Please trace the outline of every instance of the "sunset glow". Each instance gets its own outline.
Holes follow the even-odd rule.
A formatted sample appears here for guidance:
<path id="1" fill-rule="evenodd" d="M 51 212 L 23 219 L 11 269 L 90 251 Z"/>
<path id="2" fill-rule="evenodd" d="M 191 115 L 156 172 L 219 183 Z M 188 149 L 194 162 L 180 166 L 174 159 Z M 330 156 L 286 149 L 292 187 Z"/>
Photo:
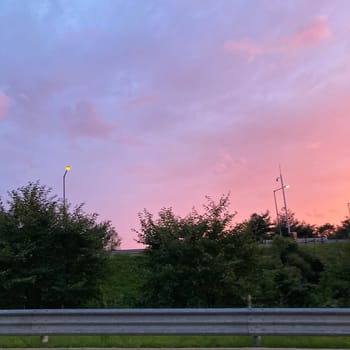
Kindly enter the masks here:
<path id="1" fill-rule="evenodd" d="M 86 211 L 99 213 L 102 219 L 110 219 L 122 238 L 122 248 L 136 248 L 137 214 L 145 208 L 155 214 L 163 207 L 171 207 L 180 215 L 186 215 L 194 205 L 199 211 L 207 195 L 217 201 L 222 194 L 230 193 L 232 211 L 237 211 L 236 221 L 242 221 L 254 212 L 261 213 L 269 210 L 274 220 L 275 212 L 273 193 L 281 164 L 284 183 L 291 186 L 286 192 L 288 206 L 298 219 L 312 224 L 339 223 L 347 216 L 350 197 L 350 1 L 344 0 L 234 0 L 143 0 L 133 1 L 111 0 L 30 0 L 1 0 L 0 5 L 0 103 L 1 163 L 8 165 L 1 170 L 0 196 L 6 200 L 6 192 L 38 179 L 60 197 L 62 192 L 62 171 L 68 163 L 73 168 L 66 180 L 66 198 L 73 206 L 84 202 Z M 280 190 L 276 195 L 279 208 L 283 206 Z"/>

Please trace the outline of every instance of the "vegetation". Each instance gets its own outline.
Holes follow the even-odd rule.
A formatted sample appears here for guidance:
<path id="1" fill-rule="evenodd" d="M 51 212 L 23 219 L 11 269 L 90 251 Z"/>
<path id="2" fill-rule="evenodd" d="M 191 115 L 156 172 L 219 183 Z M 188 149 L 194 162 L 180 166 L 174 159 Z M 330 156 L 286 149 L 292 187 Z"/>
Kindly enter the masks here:
<path id="1" fill-rule="evenodd" d="M 110 347 L 117 348 L 217 348 L 252 347 L 252 337 L 246 336 L 50 336 L 49 343 L 42 344 L 39 337 L 33 336 L 5 336 L 0 336 L 0 348 L 7 348 L 89 348 L 106 348 Z M 311 348 L 315 349 L 320 348 L 341 348 L 345 349 L 350 347 L 350 337 L 346 337 L 338 336 L 334 337 L 326 336 L 295 336 L 291 337 L 279 336 L 264 336 L 260 345 L 264 348 Z"/>
<path id="2" fill-rule="evenodd" d="M 155 220 L 149 212 L 145 211 L 140 217 L 141 221 L 140 242 L 148 246 L 145 256 L 146 277 L 144 287 L 145 304 L 152 307 L 214 307 L 245 306 L 247 302 L 247 296 L 253 293 L 258 276 L 259 260 L 259 251 L 257 242 L 249 235 L 237 232 L 231 229 L 233 215 L 228 212 L 228 196 L 222 197 L 218 205 L 211 201 L 204 207 L 204 214 L 200 214 L 195 210 L 185 218 L 176 217 L 171 208 L 162 210 L 159 214 L 159 218 Z"/>
<path id="3" fill-rule="evenodd" d="M 119 308 L 154 307 L 350 307 L 350 241 L 328 244 L 316 244 L 306 240 L 307 244 L 299 244 L 287 235 L 286 219 L 280 216 L 278 225 L 272 221 L 268 212 L 260 214 L 254 213 L 246 220 L 240 223 L 232 223 L 235 215 L 229 212 L 229 197 L 224 195 L 217 204 L 209 199 L 201 214 L 195 210 L 185 217 L 176 216 L 171 208 L 163 208 L 156 217 L 146 210 L 140 216 L 141 229 L 138 233 L 139 241 L 147 246 L 143 254 L 109 254 L 110 250 L 119 246 L 121 240 L 109 221 L 97 223 L 97 215 L 84 213 L 81 206 L 72 209 L 50 196 L 50 190 L 38 183 L 31 183 L 10 193 L 7 205 L 0 203 L 0 308 L 41 308 L 100 307 Z M 253 343 L 251 337 L 179 337 L 151 337 L 96 336 L 92 337 L 50 337 L 50 344 L 40 344 L 38 337 L 0 337 L 0 347 L 116 347 L 220 347 L 249 346 Z M 350 337 L 263 337 L 262 347 L 350 347 Z M 311 238 L 321 236 L 341 240 L 349 238 L 350 228 L 350 218 L 346 218 L 338 227 L 327 223 L 319 227 L 299 222 L 291 211 L 288 216 L 292 232 L 297 232 L 298 237 Z"/>
<path id="4" fill-rule="evenodd" d="M 100 285 L 105 276 L 105 267 L 107 263 L 107 249 L 119 244 L 119 238 L 109 222 L 96 223 L 97 214 L 85 214 L 80 205 L 71 211 L 50 195 L 50 190 L 38 183 L 30 183 L 26 186 L 9 193 L 9 199 L 7 207 L 0 205 L 0 308 L 47 308 L 80 307 L 85 305 L 91 300 L 99 299 L 101 295 Z"/>
<path id="5" fill-rule="evenodd" d="M 334 234 L 334 238 L 337 239 L 348 239 L 350 236 L 350 218 L 346 218 L 341 224 L 335 231 Z"/>
<path id="6" fill-rule="evenodd" d="M 269 264 L 264 266 L 264 280 L 261 284 L 259 297 L 260 306 L 272 307 L 270 306 L 281 307 L 313 307 L 318 306 L 319 299 L 318 297 L 321 274 L 325 268 L 320 259 L 308 252 L 300 249 L 298 244 L 294 240 L 276 237 L 268 254 Z"/>
<path id="7" fill-rule="evenodd" d="M 144 254 L 122 254 L 113 254 L 109 257 L 106 272 L 104 279 L 101 283 L 102 298 L 96 302 L 89 305 L 91 307 L 116 308 L 134 308 L 144 306 L 142 305 L 143 295 L 142 284 L 144 279 L 143 274 Z"/>
<path id="8" fill-rule="evenodd" d="M 141 229 L 138 233 L 139 241 L 146 245 L 145 253 L 137 255 L 118 254 L 108 255 L 109 250 L 119 245 L 119 237 L 109 222 L 97 223 L 97 215 L 84 213 L 81 206 L 72 209 L 50 196 L 50 190 L 38 183 L 30 183 L 26 186 L 9 193 L 9 203 L 0 205 L 0 308 L 114 307 L 119 308 L 150 307 L 243 307 L 247 306 L 264 307 L 350 307 L 350 243 L 343 243 L 298 245 L 292 238 L 282 236 L 287 233 L 286 220 L 281 216 L 278 225 L 272 221 L 268 212 L 260 214 L 253 213 L 248 220 L 238 223 L 232 223 L 235 215 L 229 212 L 229 197 L 224 195 L 217 204 L 209 198 L 201 213 L 194 209 L 185 217 L 176 216 L 171 208 L 163 208 L 156 217 L 146 210 L 140 214 Z M 333 235 L 339 238 L 347 237 L 350 229 L 349 219 L 345 219 L 338 228 L 328 224 L 316 227 L 297 220 L 291 211 L 288 216 L 292 230 L 307 237 L 321 235 Z"/>
<path id="9" fill-rule="evenodd" d="M 259 215 L 255 213 L 246 221 L 233 225 L 232 220 L 235 215 L 228 212 L 229 198 L 224 195 L 217 204 L 211 201 L 204 207 L 204 213 L 200 214 L 195 210 L 184 218 L 177 217 L 170 208 L 161 210 L 157 218 L 145 210 L 140 216 L 141 226 L 138 240 L 146 246 L 143 269 L 143 305 L 150 307 L 242 307 L 250 305 L 258 307 L 337 307 L 350 306 L 350 264 L 347 259 L 350 247 L 344 242 L 337 254 L 324 256 L 313 249 L 305 249 L 290 238 L 281 236 L 272 230 L 277 227 L 272 223 L 268 212 Z M 296 220 L 292 212 L 289 216 L 292 228 L 299 233 L 303 232 L 306 238 L 315 227 Z M 267 238 L 275 238 L 268 247 L 257 243 L 266 242 Z M 332 229 L 327 225 L 322 228 L 323 233 Z M 285 226 L 281 232 L 287 232 Z M 279 223 L 283 225 L 282 218 Z"/>

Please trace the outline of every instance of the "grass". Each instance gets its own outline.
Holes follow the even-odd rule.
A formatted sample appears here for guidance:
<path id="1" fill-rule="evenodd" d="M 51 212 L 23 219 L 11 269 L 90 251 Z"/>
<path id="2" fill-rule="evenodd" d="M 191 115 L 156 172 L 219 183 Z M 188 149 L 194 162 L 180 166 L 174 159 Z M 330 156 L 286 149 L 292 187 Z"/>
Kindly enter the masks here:
<path id="1" fill-rule="evenodd" d="M 331 243 L 314 243 L 300 244 L 299 246 L 301 249 L 314 254 L 320 258 L 324 263 L 326 263 L 337 257 L 338 251 L 344 249 L 348 244 L 349 246 L 350 242 L 333 242 Z"/>
<path id="2" fill-rule="evenodd" d="M 101 347 L 140 348 L 196 348 L 201 347 L 205 348 L 218 347 L 251 347 L 253 343 L 252 337 L 246 336 L 50 336 L 48 343 L 42 344 L 38 336 L 0 336 L 0 348 L 53 348 L 60 347 L 68 348 Z M 350 337 L 346 337 L 336 336 L 332 337 L 328 336 L 295 336 L 291 337 L 283 336 L 267 336 L 262 338 L 261 347 L 268 347 L 297 348 L 350 348 Z"/>
<path id="3" fill-rule="evenodd" d="M 297 348 L 350 348 L 350 337 L 336 336 L 274 336 L 267 336 L 262 338 L 261 346 L 266 347 Z"/>
<path id="4" fill-rule="evenodd" d="M 108 263 L 108 273 L 101 287 L 103 295 L 103 307 L 108 308 L 128 308 L 139 307 L 138 302 L 142 297 L 143 270 L 142 272 L 141 262 L 143 258 L 143 254 L 115 254 L 110 256 Z M 101 307 L 100 303 L 95 305 L 90 305 L 90 307 Z"/>

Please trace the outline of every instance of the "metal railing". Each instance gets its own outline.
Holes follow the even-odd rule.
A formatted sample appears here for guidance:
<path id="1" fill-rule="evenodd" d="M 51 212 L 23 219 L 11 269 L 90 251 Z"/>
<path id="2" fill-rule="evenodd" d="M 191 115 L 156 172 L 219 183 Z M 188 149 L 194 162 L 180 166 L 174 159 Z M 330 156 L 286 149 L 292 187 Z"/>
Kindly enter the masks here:
<path id="1" fill-rule="evenodd" d="M 350 309 L 320 309 L 251 308 L 233 309 L 228 309 L 70 309 L 40 310 L 0 310 L 0 335 L 249 335 L 253 336 L 270 335 L 350 335 Z"/>

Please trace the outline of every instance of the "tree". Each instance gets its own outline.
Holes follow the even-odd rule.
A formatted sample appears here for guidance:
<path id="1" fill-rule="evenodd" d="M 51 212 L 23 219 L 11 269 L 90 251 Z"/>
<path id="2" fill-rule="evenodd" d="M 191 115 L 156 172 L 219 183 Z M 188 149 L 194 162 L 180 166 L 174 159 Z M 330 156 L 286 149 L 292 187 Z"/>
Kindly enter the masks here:
<path id="1" fill-rule="evenodd" d="M 335 233 L 335 226 L 329 223 L 327 223 L 322 225 L 317 228 L 317 235 L 320 237 L 332 237 Z"/>
<path id="2" fill-rule="evenodd" d="M 335 232 L 335 238 L 338 239 L 349 239 L 350 235 L 350 218 L 346 218 L 346 219 L 342 221 L 340 226 L 338 226 Z"/>
<path id="3" fill-rule="evenodd" d="M 249 220 L 246 221 L 245 224 L 246 233 L 250 235 L 256 240 L 260 242 L 264 240 L 264 239 L 268 239 L 271 238 L 272 225 L 270 215 L 268 211 L 267 212 L 260 214 L 254 213 L 250 216 Z"/>
<path id="4" fill-rule="evenodd" d="M 315 237 L 315 227 L 303 221 L 301 222 L 295 217 L 295 213 L 289 210 L 288 211 L 288 225 L 289 223 L 291 233 L 295 233 L 297 238 Z M 279 215 L 279 223 L 275 228 L 276 233 L 281 231 L 283 237 L 288 237 L 288 233 L 287 216 L 285 210 L 281 210 L 283 211 Z"/>
<path id="5" fill-rule="evenodd" d="M 119 245 L 120 239 L 109 221 L 97 223 L 97 214 L 87 214 L 82 211 L 82 204 L 70 212 L 54 197 L 50 197 L 50 190 L 36 182 L 9 192 L 8 210 L 1 206 L 0 213 L 0 308 L 38 308 L 81 307 L 91 299 L 99 297 L 99 281 L 103 278 L 107 255 L 106 247 L 110 247 L 112 243 Z"/>
<path id="6" fill-rule="evenodd" d="M 232 219 L 235 214 L 228 213 L 229 197 L 224 195 L 217 204 L 210 200 L 208 204 L 204 206 L 204 214 L 199 214 L 195 209 L 185 218 L 176 216 L 171 208 L 165 208 L 160 211 L 157 220 L 146 210 L 140 215 L 141 229 L 138 233 L 140 243 L 147 245 L 145 263 L 147 274 L 144 288 L 146 305 L 156 307 L 214 307 L 247 306 L 247 294 L 252 294 L 254 290 L 254 282 L 258 277 L 258 245 L 249 235 L 239 234 L 238 229 L 233 230 Z"/>

